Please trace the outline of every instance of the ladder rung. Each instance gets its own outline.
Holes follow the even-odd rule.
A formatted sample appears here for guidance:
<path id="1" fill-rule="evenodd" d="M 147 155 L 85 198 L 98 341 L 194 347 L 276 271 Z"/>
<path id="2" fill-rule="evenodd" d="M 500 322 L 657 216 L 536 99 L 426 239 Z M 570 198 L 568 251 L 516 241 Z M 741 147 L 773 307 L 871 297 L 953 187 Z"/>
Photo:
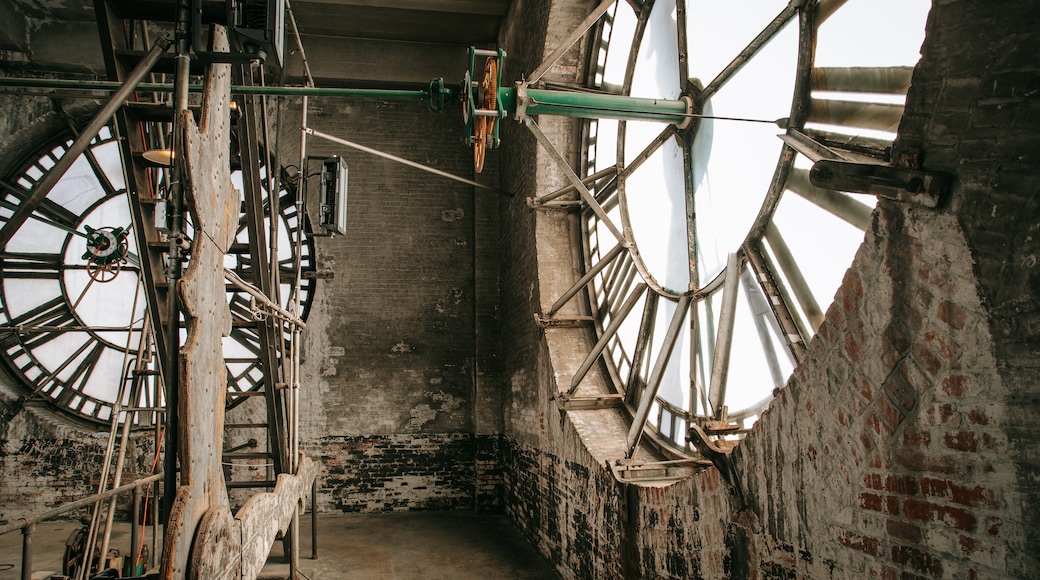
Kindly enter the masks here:
<path id="1" fill-rule="evenodd" d="M 250 391 L 229 391 L 226 396 L 233 397 L 244 397 L 263 396 L 266 394 L 262 391 L 256 390 Z"/>
<path id="2" fill-rule="evenodd" d="M 265 423 L 225 423 L 224 426 L 226 428 L 239 428 L 243 429 L 256 428 L 267 428 L 269 424 Z"/>

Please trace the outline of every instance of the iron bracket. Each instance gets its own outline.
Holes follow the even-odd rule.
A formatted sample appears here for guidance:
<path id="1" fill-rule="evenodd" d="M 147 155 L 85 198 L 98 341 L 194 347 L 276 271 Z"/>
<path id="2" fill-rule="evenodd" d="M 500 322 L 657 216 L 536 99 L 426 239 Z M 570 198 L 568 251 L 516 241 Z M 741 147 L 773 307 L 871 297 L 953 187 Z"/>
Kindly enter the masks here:
<path id="1" fill-rule="evenodd" d="M 949 175 L 942 173 L 889 165 L 868 164 L 834 159 L 824 159 L 816 162 L 810 171 L 810 182 L 817 187 L 845 192 L 871 194 L 882 198 L 933 208 L 937 207 L 949 190 L 952 181 Z"/>

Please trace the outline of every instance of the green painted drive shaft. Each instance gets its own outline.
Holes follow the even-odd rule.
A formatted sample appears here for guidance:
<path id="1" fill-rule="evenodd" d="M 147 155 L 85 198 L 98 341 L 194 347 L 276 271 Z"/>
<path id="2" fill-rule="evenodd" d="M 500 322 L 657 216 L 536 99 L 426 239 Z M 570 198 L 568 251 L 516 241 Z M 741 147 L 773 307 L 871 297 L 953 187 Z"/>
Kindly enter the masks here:
<path id="1" fill-rule="evenodd" d="M 666 123 L 681 124 L 688 120 L 692 111 L 691 101 L 684 99 L 675 100 L 632 97 L 617 95 L 537 89 L 526 89 L 527 103 L 524 111 L 526 115 L 549 115 L 596 119 L 603 118 L 626 120 L 648 120 Z M 511 116 L 515 115 L 517 110 L 517 88 L 499 88 L 498 95 L 503 109 Z"/>

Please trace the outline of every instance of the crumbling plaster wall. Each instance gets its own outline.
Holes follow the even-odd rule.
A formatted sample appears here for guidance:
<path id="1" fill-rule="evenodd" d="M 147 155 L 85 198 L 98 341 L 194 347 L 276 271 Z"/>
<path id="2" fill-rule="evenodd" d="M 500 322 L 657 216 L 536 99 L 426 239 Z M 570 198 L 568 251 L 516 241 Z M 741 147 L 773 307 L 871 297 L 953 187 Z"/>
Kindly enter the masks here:
<path id="1" fill-rule="evenodd" d="M 934 210 L 882 201 L 867 236 L 802 364 L 734 455 L 740 480 L 739 500 L 713 468 L 672 486 L 623 488 L 613 483 L 597 453 L 602 444 L 582 421 L 558 413 L 549 399 L 566 358 L 531 322 L 530 313 L 552 297 L 542 270 L 543 244 L 571 244 L 566 235 L 544 236 L 559 217 L 513 204 L 504 207 L 502 228 L 508 269 L 503 286 L 504 371 L 510 379 L 503 458 L 509 514 L 564 577 L 846 578 L 851 577 L 1031 577 L 1040 569 L 1036 551 L 1038 432 L 1034 425 L 1038 402 L 1035 260 L 1037 204 L 1037 7 L 1025 2 L 935 1 L 896 148 L 896 160 L 920 160 L 926 169 L 951 173 L 956 181 L 948 201 Z M 522 181 L 526 171 L 544 178 L 534 145 L 520 134 L 502 174 L 539 194 L 554 188 Z M 548 26 L 574 27 L 575 20 L 560 16 L 572 3 L 552 4 Z M 538 55 L 537 33 L 527 37 Z"/>

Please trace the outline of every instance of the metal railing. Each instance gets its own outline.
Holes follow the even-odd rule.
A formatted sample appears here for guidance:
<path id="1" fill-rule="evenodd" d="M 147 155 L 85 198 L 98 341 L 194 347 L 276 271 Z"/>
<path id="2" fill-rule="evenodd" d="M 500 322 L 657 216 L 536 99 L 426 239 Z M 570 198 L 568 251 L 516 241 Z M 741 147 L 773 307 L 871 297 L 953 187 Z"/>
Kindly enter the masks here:
<path id="1" fill-rule="evenodd" d="M 0 536 L 20 529 L 23 535 L 21 580 L 31 580 L 32 574 L 33 544 L 33 535 L 37 523 L 45 521 L 75 510 L 93 505 L 104 500 L 115 497 L 127 492 L 134 492 L 134 502 L 131 533 L 131 541 L 132 551 L 140 543 L 141 533 L 140 500 L 142 487 L 162 480 L 164 473 L 158 473 L 98 494 L 96 494 L 39 514 L 21 518 L 16 522 L 0 527 Z M 153 526 L 157 522 L 152 520 Z"/>

